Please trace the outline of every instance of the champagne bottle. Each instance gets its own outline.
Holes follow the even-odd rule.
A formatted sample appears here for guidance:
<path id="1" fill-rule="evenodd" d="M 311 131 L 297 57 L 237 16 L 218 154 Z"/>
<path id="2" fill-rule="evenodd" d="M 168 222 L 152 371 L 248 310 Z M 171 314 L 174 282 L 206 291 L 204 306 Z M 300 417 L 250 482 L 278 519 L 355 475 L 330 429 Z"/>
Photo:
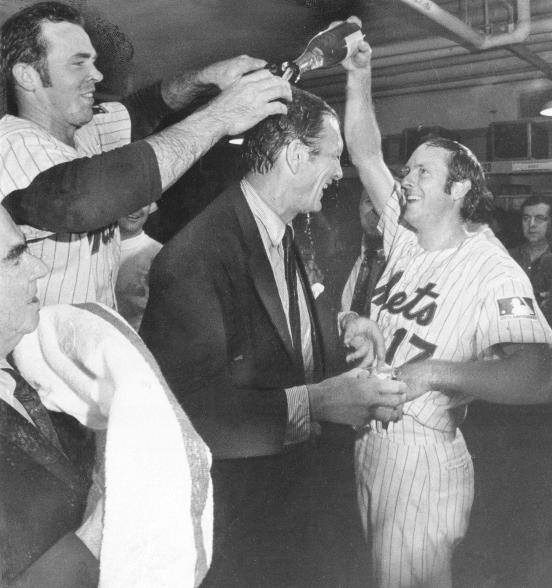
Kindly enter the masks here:
<path id="1" fill-rule="evenodd" d="M 324 30 L 316 35 L 310 40 L 302 54 L 296 59 L 290 62 L 283 62 L 281 66 L 275 65 L 268 66 L 271 72 L 280 75 L 285 79 L 295 83 L 304 72 L 320 68 L 335 66 L 349 56 L 358 42 L 364 38 L 361 28 L 357 24 L 350 22 L 345 22 L 333 28 Z"/>

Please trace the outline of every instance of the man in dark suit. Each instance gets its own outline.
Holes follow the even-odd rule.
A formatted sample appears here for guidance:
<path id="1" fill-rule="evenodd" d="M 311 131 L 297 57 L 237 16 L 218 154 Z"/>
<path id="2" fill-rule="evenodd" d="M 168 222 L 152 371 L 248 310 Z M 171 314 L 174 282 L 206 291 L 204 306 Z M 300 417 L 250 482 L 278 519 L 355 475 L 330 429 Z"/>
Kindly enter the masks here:
<path id="1" fill-rule="evenodd" d="M 324 380 L 324 353 L 314 305 L 305 271 L 290 235 L 292 219 L 299 213 L 320 211 L 323 189 L 342 175 L 339 159 L 343 147 L 337 115 L 325 102 L 296 88 L 286 115 L 268 118 L 245 135 L 244 158 L 247 170 L 241 183 L 228 189 L 166 245 L 155 260 L 150 277 L 151 294 L 141 331 L 171 387 L 214 455 L 212 471 L 215 509 L 214 554 L 212 568 L 204 585 L 229 588 L 309 586 L 304 559 L 308 508 L 298 508 L 298 497 L 304 485 L 311 422 L 322 420 L 361 426 L 375 413 L 391 415 L 404 396 L 402 383 L 379 380 L 358 369 Z"/>
<path id="2" fill-rule="evenodd" d="M 22 235 L 5 210 L 0 206 L 0 475 L 0 586 L 14 588 L 90 588 L 97 585 L 98 562 L 77 534 L 86 501 L 87 485 L 79 473 L 65 455 L 48 414 L 36 393 L 8 363 L 7 358 L 23 335 L 34 330 L 38 323 L 37 279 L 46 274 L 46 268 L 40 260 L 30 254 Z"/>

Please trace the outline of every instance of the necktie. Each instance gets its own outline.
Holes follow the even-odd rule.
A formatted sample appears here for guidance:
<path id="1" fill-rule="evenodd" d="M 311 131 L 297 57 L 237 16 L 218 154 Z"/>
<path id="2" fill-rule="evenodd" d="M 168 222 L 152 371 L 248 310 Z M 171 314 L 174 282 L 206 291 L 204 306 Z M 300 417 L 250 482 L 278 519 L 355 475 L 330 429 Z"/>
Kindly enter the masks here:
<path id="1" fill-rule="evenodd" d="M 371 300 L 374 288 L 384 268 L 384 259 L 379 250 L 367 250 L 364 253 L 359 272 L 355 285 L 350 310 L 367 317 L 370 317 L 370 310 Z"/>
<path id="2" fill-rule="evenodd" d="M 288 290 L 289 302 L 289 319 L 293 346 L 295 361 L 297 366 L 304 370 L 302 353 L 301 328 L 297 287 L 297 269 L 295 255 L 293 248 L 293 238 L 291 226 L 286 226 L 285 234 L 282 241 L 284 253 L 285 276 Z"/>
<path id="3" fill-rule="evenodd" d="M 61 451 L 62 449 L 59 440 L 49 416 L 36 391 L 31 385 L 26 382 L 17 370 L 10 368 L 1 368 L 5 371 L 10 374 L 16 383 L 14 396 L 23 406 L 42 435 L 48 439 L 53 445 Z"/>

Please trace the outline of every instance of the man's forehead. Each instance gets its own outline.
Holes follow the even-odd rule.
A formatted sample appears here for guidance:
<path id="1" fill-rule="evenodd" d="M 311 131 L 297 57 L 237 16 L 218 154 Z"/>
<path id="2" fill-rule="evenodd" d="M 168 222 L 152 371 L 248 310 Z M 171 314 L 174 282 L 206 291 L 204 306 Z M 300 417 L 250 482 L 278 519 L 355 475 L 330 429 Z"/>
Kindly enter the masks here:
<path id="1" fill-rule="evenodd" d="M 423 144 L 415 149 L 410 158 L 407 164 L 408 167 L 412 167 L 416 165 L 425 165 L 427 166 L 432 165 L 435 167 L 448 167 L 450 156 L 449 151 L 440 147 L 436 147 Z"/>
<path id="2" fill-rule="evenodd" d="M 543 203 L 539 203 L 537 204 L 533 204 L 524 206 L 522 212 L 528 214 L 541 214 L 546 215 L 550 214 L 551 208 L 549 204 Z"/>
<path id="3" fill-rule="evenodd" d="M 85 53 L 95 55 L 96 53 L 89 37 L 84 28 L 77 24 L 65 21 L 57 22 L 43 21 L 41 24 L 41 31 L 43 36 L 47 43 L 49 52 L 60 52 L 72 54 L 75 53 Z"/>

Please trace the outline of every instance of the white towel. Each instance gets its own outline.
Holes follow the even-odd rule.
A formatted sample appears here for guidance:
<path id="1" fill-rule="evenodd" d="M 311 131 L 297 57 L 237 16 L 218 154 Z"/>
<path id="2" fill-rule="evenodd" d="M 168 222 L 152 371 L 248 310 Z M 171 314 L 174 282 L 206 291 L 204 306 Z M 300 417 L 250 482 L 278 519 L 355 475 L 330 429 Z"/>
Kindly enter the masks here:
<path id="1" fill-rule="evenodd" d="M 107 429 L 105 456 L 105 494 L 100 553 L 100 588 L 175 588 L 198 586 L 206 573 L 212 554 L 212 490 L 209 472 L 211 460 L 210 453 L 171 393 L 155 361 L 138 336 L 119 315 L 104 306 L 93 304 L 47 306 L 41 310 L 39 328 L 34 332 L 24 337 L 14 352 L 14 359 L 23 377 L 36 388 L 47 408 L 71 414 L 86 426 L 99 430 Z"/>

